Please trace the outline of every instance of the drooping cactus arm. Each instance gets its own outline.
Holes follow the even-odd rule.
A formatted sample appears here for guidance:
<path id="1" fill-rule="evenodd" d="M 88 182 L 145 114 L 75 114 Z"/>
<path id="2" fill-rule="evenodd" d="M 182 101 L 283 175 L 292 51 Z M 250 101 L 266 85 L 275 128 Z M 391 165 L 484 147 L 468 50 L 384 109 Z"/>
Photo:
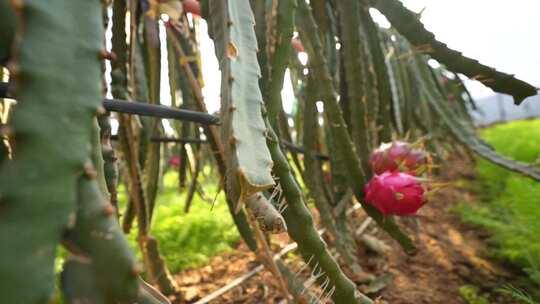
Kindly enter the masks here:
<path id="1" fill-rule="evenodd" d="M 263 100 L 259 87 L 260 70 L 257 60 L 257 44 L 254 29 L 254 19 L 249 2 L 245 0 L 230 0 L 226 1 L 209 1 L 210 18 L 210 27 L 215 46 L 216 54 L 220 63 L 221 76 L 222 120 L 222 138 L 225 143 L 224 151 L 227 164 L 226 190 L 235 203 L 237 212 L 245 199 L 255 193 L 270 188 L 274 183 L 271 173 L 272 161 L 263 136 L 267 132 L 261 114 Z"/>
<path id="2" fill-rule="evenodd" d="M 529 165 L 524 163 L 507 158 L 499 154 L 486 144 L 476 135 L 474 130 L 471 125 L 462 120 L 449 106 L 446 100 L 437 89 L 429 72 L 429 66 L 420 55 L 416 55 L 415 64 L 411 66 L 415 71 L 421 86 L 422 93 L 425 94 L 430 105 L 448 128 L 453 136 L 460 142 L 468 148 L 480 156 L 502 167 L 522 174 L 540 182 L 540 171 Z"/>
<path id="3" fill-rule="evenodd" d="M 451 49 L 445 44 L 437 40 L 434 35 L 425 28 L 415 13 L 409 10 L 399 0 L 372 0 L 371 4 L 385 15 L 394 27 L 416 47 L 429 48 L 429 55 L 444 65 L 449 69 L 455 72 L 464 74 L 470 78 L 479 80 L 485 85 L 497 92 L 513 95 L 515 104 L 519 104 L 526 98 L 537 94 L 538 88 L 516 78 L 512 75 L 500 72 L 491 67 L 481 64 L 476 60 L 465 56 L 459 52 Z"/>
<path id="4" fill-rule="evenodd" d="M 352 142 L 342 115 L 341 111 L 326 63 L 324 56 L 321 51 L 321 44 L 316 24 L 311 13 L 309 6 L 303 1 L 298 1 L 297 16 L 297 26 L 303 43 L 309 56 L 309 66 L 319 89 L 320 97 L 323 101 L 325 106 L 325 110 L 330 126 L 330 131 L 333 137 L 336 151 L 348 164 L 347 176 L 348 182 L 356 197 L 368 215 L 372 218 L 407 251 L 413 251 L 415 248 L 411 241 L 399 228 L 391 217 L 385 217 L 376 209 L 371 205 L 364 202 L 363 186 L 366 182 L 366 178 L 363 171 L 354 146 Z"/>

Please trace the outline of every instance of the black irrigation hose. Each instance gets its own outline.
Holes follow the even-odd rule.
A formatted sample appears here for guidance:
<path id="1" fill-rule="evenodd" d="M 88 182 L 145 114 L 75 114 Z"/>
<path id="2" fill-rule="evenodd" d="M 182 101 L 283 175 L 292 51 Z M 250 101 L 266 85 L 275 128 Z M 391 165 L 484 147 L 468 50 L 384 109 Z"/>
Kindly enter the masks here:
<path id="1" fill-rule="evenodd" d="M 132 102 L 115 99 L 104 99 L 103 104 L 104 108 L 109 111 L 155 117 L 173 119 L 185 121 L 195 122 L 207 125 L 216 125 L 220 124 L 220 120 L 218 117 L 205 113 L 187 110 L 177 109 L 170 107 L 139 102 Z M 0 82 L 0 98 L 13 97 L 8 94 L 9 83 Z"/>
<path id="2" fill-rule="evenodd" d="M 294 153 L 304 154 L 305 153 L 305 149 L 302 147 L 296 146 L 291 143 L 285 141 L 281 141 L 282 145 L 291 152 Z M 322 154 L 318 153 L 314 153 L 315 157 L 323 161 L 328 161 L 330 156 Z"/>
<path id="3" fill-rule="evenodd" d="M 203 139 L 191 138 L 185 138 L 163 137 L 152 137 L 149 139 L 153 142 L 172 143 L 188 143 L 205 144 L 209 142 Z M 305 153 L 305 149 L 288 142 L 282 141 L 283 147 L 291 151 L 289 152 L 302 154 Z M 322 161 L 329 161 L 329 156 L 324 154 L 316 153 L 317 158 Z M 112 135 L 110 140 L 118 140 L 118 135 Z"/>
<path id="4" fill-rule="evenodd" d="M 207 143 L 207 141 L 202 139 L 194 138 L 182 138 L 162 137 L 152 137 L 151 136 L 150 141 L 154 142 L 167 143 L 181 143 L 183 144 L 188 143 L 203 144 Z M 118 135 L 111 135 L 111 140 L 118 140 Z"/>
<path id="5" fill-rule="evenodd" d="M 114 99 L 104 99 L 103 105 L 106 110 L 116 112 L 149 116 L 163 118 L 175 119 L 185 121 L 197 122 L 202 124 L 211 125 L 216 125 L 221 123 L 218 117 L 205 113 L 187 110 L 177 109 L 165 106 L 138 102 L 131 102 Z"/>
<path id="6" fill-rule="evenodd" d="M 12 96 L 8 96 L 8 90 L 9 84 L 5 82 L 0 82 L 0 98 L 9 98 Z"/>

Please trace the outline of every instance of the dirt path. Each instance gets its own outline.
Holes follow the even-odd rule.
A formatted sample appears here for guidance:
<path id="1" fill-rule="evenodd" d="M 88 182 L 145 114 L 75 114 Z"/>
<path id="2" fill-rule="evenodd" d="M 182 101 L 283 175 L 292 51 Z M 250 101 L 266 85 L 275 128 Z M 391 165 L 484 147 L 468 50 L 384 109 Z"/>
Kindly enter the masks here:
<path id="1" fill-rule="evenodd" d="M 486 233 L 460 223 L 457 215 L 449 210 L 456 202 L 469 202 L 474 201 L 470 193 L 457 187 L 449 187 L 438 192 L 428 205 L 423 208 L 416 219 L 400 219 L 401 223 L 415 240 L 419 251 L 414 255 L 407 255 L 394 243 L 375 228 L 369 228 L 368 232 L 386 242 L 392 248 L 383 256 L 368 251 L 360 252 L 359 258 L 364 269 L 369 273 L 375 275 L 390 273 L 394 276 L 391 283 L 377 293 L 369 296 L 378 297 L 380 303 L 404 304 L 465 303 L 459 296 L 459 288 L 465 285 L 476 285 L 481 292 L 498 287 L 511 277 L 510 273 L 482 256 L 486 246 L 481 242 Z M 183 294 L 183 299 L 177 299 L 176 303 L 192 303 L 224 285 L 258 265 L 253 254 L 247 251 L 243 245 L 237 250 L 230 254 L 213 258 L 208 266 L 180 273 L 176 277 Z M 211 303 L 221 304 L 232 303 L 279 303 L 280 297 L 271 275 L 265 270 Z M 447 169 L 442 171 L 446 172 L 440 181 L 460 181 L 466 183 L 474 179 L 474 175 L 469 167 L 460 161 L 454 161 Z M 492 295 L 489 303 L 513 303 L 508 299 L 498 298 Z M 293 270 L 301 266 L 297 261 L 287 261 Z M 286 237 L 280 236 L 280 242 L 287 242 Z M 366 285 L 359 285 L 359 290 L 366 290 Z"/>
<path id="2" fill-rule="evenodd" d="M 458 216 L 450 210 L 453 204 L 460 202 L 469 202 L 473 201 L 471 194 L 464 190 L 456 187 L 452 187 L 440 191 L 430 203 L 421 210 L 417 226 L 407 225 L 412 234 L 418 247 L 417 255 L 409 256 L 400 252 L 399 248 L 393 247 L 390 253 L 386 257 L 390 271 L 395 274 L 395 279 L 392 285 L 383 291 L 383 298 L 392 304 L 421 303 L 464 303 L 457 292 L 462 285 L 471 284 L 485 290 L 493 289 L 504 283 L 511 275 L 496 264 L 481 255 L 485 250 L 485 246 L 481 239 L 486 234 L 462 223 Z M 474 177 L 471 170 L 462 163 L 455 161 L 447 174 L 443 178 L 447 181 L 455 181 L 470 182 Z M 492 303 L 510 303 L 508 299 L 491 299 Z"/>

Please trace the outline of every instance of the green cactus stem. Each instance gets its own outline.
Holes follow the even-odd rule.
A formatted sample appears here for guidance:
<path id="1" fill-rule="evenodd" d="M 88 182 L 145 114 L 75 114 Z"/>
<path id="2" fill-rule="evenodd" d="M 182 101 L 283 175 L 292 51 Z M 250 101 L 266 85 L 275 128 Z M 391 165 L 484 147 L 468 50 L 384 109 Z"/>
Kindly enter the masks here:
<path id="1" fill-rule="evenodd" d="M 288 304 L 291 298 L 284 278 L 276 263 L 266 237 L 265 236 L 262 228 L 258 224 L 256 218 L 255 220 L 256 215 L 248 211 L 248 215 L 249 213 L 251 223 L 251 227 L 253 227 L 255 235 L 259 245 L 259 250 L 260 251 L 256 252 L 258 258 L 264 266 L 273 276 L 278 286 L 280 292 L 285 299 L 286 304 L 287 302 Z M 261 202 L 264 197 L 261 193 L 257 193 L 249 198 L 246 202 L 246 206 L 251 199 L 252 202 L 257 201 Z"/>
<path id="2" fill-rule="evenodd" d="M 294 15 L 296 4 L 296 0 L 282 0 L 277 2 L 277 7 L 275 13 L 267 17 L 274 20 L 273 28 L 266 29 L 268 34 L 266 37 L 268 42 L 266 46 L 267 55 L 269 59 L 269 72 L 267 82 L 268 83 L 265 94 L 266 106 L 269 120 L 272 125 L 274 130 L 279 130 L 278 123 L 279 116 L 282 111 L 281 102 L 281 93 L 283 85 L 284 74 L 292 52 L 291 41 L 293 35 L 294 25 Z"/>
<path id="3" fill-rule="evenodd" d="M 191 182 L 186 198 L 184 205 L 184 213 L 188 213 L 196 191 L 200 174 L 202 169 L 203 164 L 201 164 L 203 160 L 202 159 L 202 153 L 203 151 L 199 144 L 195 146 L 193 146 L 195 151 L 194 160 L 194 171 L 192 174 L 192 178 Z"/>
<path id="4" fill-rule="evenodd" d="M 16 18 L 14 12 L 12 8 L 9 4 L 9 0 L 0 0 L 0 66 L 6 64 L 10 56 L 12 49 L 12 44 L 14 39 L 16 28 Z"/>
<path id="5" fill-rule="evenodd" d="M 287 288 L 290 293 L 293 297 L 295 301 L 294 303 L 302 303 L 300 304 L 309 303 L 317 303 L 319 298 L 312 293 L 309 289 L 306 289 L 302 281 L 302 278 L 297 278 L 297 274 L 293 273 L 281 260 L 277 260 L 276 264 L 283 277 L 287 282 Z"/>
<path id="6" fill-rule="evenodd" d="M 457 73 L 461 73 L 472 79 L 476 79 L 497 92 L 512 95 L 516 104 L 519 104 L 526 98 L 537 94 L 538 88 L 516 78 L 512 75 L 500 72 L 491 67 L 481 64 L 477 60 L 466 57 L 461 53 L 450 48 L 445 44 L 437 40 L 433 34 L 425 28 L 415 13 L 405 8 L 401 2 L 397 0 L 372 0 L 372 5 L 385 15 L 393 26 L 410 42 L 416 47 L 424 49 L 428 49 L 428 55 L 443 64 L 449 69 Z"/>
<path id="7" fill-rule="evenodd" d="M 364 50 L 364 46 L 362 42 L 362 34 L 360 26 L 360 6 L 358 1 L 352 0 L 337 1 L 340 16 L 342 35 L 341 35 L 343 44 L 342 48 L 343 66 L 346 78 L 348 99 L 351 111 L 354 115 L 350 120 L 351 137 L 352 137 L 362 162 L 362 167 L 365 172 L 369 169 L 367 156 L 370 155 L 372 148 L 370 144 L 370 135 L 368 126 L 367 97 L 365 91 L 367 87 L 367 79 L 362 66 L 362 58 L 365 58 Z M 342 78 L 341 82 L 346 82 Z"/>
<path id="8" fill-rule="evenodd" d="M 305 182 L 311 197 L 312 197 L 319 212 L 323 226 L 327 230 L 334 240 L 338 251 L 348 267 L 355 272 L 360 272 L 362 271 L 354 255 L 357 249 L 355 242 L 342 242 L 347 238 L 346 234 L 339 233 L 337 227 L 339 224 L 331 207 L 331 203 L 324 192 L 323 175 L 319 160 L 316 159 L 314 153 L 318 148 L 318 115 L 316 105 L 316 89 L 310 74 L 307 78 L 306 90 L 304 123 L 305 135 L 303 139 L 306 152 L 304 156 L 305 174 Z M 343 216 L 339 219 L 345 222 L 341 224 L 346 226 L 346 217 Z M 343 184 L 347 188 L 346 179 Z"/>
<path id="9" fill-rule="evenodd" d="M 335 238 L 337 234 L 330 202 L 324 192 L 323 183 L 323 173 L 321 168 L 320 161 L 316 158 L 315 154 L 319 147 L 319 133 L 318 114 L 316 106 L 317 96 L 316 89 L 310 75 L 308 75 L 305 90 L 304 128 L 304 135 L 303 140 L 305 151 L 304 155 L 305 181 L 307 187 L 310 195 L 313 199 L 321 217 L 321 221 L 324 228 Z"/>
<path id="10" fill-rule="evenodd" d="M 363 185 L 367 182 L 354 146 L 351 140 L 337 100 L 336 94 L 327 68 L 326 61 L 321 51 L 321 43 L 317 34 L 318 30 L 308 5 L 303 1 L 299 1 L 297 12 L 297 24 L 302 41 L 310 59 L 309 66 L 319 89 L 320 96 L 324 103 L 327 117 L 329 121 L 330 129 L 334 142 L 336 151 L 347 163 L 348 168 L 347 173 L 348 184 L 366 212 L 371 217 L 391 236 L 407 251 L 414 251 L 415 247 L 412 242 L 399 228 L 392 217 L 385 217 L 376 209 L 371 205 L 364 202 Z"/>
<path id="11" fill-rule="evenodd" d="M 335 15 L 336 10 L 329 1 L 321 0 L 314 0 L 309 3 L 314 17 L 317 21 L 319 25 L 318 30 L 321 38 L 322 52 L 326 56 L 328 69 L 336 86 L 338 82 L 339 76 L 338 61 L 339 63 L 338 53 L 336 47 L 336 41 L 335 37 L 338 36 L 338 30 L 337 28 L 338 22 Z"/>
<path id="12" fill-rule="evenodd" d="M 373 67 L 376 79 L 378 94 L 378 107 L 377 124 L 380 128 L 378 136 L 378 142 L 387 142 L 391 141 L 392 130 L 391 126 L 392 120 L 392 107 L 394 102 L 393 100 L 389 76 L 385 60 L 385 54 L 382 48 L 379 28 L 373 20 L 368 10 L 368 7 L 364 5 L 365 0 L 361 0 L 360 10 L 359 11 L 362 28 L 367 40 L 370 55 L 372 59 Z"/>
<path id="13" fill-rule="evenodd" d="M 130 117 L 122 114 L 118 116 L 120 124 L 119 131 L 122 150 L 129 174 L 130 201 L 132 201 L 136 211 L 138 222 L 139 233 L 146 236 L 148 229 L 148 208 L 145 199 L 144 189 L 142 185 L 141 171 L 139 163 L 139 156 L 135 138 L 136 138 Z M 118 0 L 113 2 L 112 50 L 117 56 L 116 60 L 111 63 L 112 67 L 112 77 L 111 88 L 113 97 L 124 99 L 129 99 L 127 88 L 127 51 L 125 25 L 125 20 L 126 4 L 125 0 Z M 126 227 L 131 225 L 123 225 Z"/>
<path id="14" fill-rule="evenodd" d="M 404 39 L 394 41 L 391 39 L 392 35 L 397 34 L 393 31 L 386 31 L 385 34 L 387 46 L 392 55 L 389 59 L 389 64 L 393 70 L 393 75 L 397 78 L 395 85 L 399 98 L 395 98 L 398 105 L 394 105 L 393 111 L 397 122 L 398 118 L 400 120 L 403 133 L 406 133 L 413 129 L 412 112 L 414 109 L 414 105 L 418 99 L 413 95 L 417 95 L 413 91 L 418 89 L 412 84 L 407 65 L 409 64 L 411 55 L 406 52 L 410 49 L 403 45 Z"/>
<path id="15" fill-rule="evenodd" d="M 158 286 L 163 293 L 167 295 L 171 295 L 175 293 L 178 288 L 176 282 L 168 269 L 163 257 L 161 255 L 159 249 L 159 243 L 153 236 L 148 236 L 144 242 L 144 254 L 147 258 L 148 263 L 149 267 L 148 268 L 149 276 L 154 284 Z"/>
<path id="16" fill-rule="evenodd" d="M 130 185 L 130 200 L 136 212 L 138 232 L 138 240 L 140 248 L 143 254 L 144 263 L 149 273 L 151 281 L 157 284 L 162 291 L 167 294 L 171 294 L 175 292 L 175 283 L 170 276 L 165 265 L 159 256 L 157 244 L 149 234 L 150 226 L 150 214 L 152 209 L 145 194 L 148 189 L 143 187 L 138 150 L 137 143 L 132 122 L 126 115 L 119 115 L 120 127 L 119 131 L 125 160 L 128 168 Z M 129 95 L 127 91 L 127 51 L 125 27 L 126 4 L 124 0 L 116 0 L 113 5 L 113 25 L 112 48 L 114 53 L 117 54 L 117 59 L 112 62 L 112 90 L 113 96 L 128 99 Z M 151 175 L 148 179 L 149 181 L 147 185 L 153 186 L 156 177 Z M 152 166 L 158 166 L 159 171 L 159 158 L 157 158 L 157 164 L 152 162 Z M 130 228 L 130 222 L 125 222 L 124 228 Z M 149 156 L 147 160 L 155 162 L 155 158 Z M 151 174 L 156 174 L 153 170 Z"/>
<path id="17" fill-rule="evenodd" d="M 354 284 L 344 274 L 330 253 L 326 245 L 317 232 L 313 224 L 313 219 L 306 205 L 300 189 L 292 174 L 286 157 L 280 149 L 278 139 L 268 121 L 267 124 L 269 130 L 267 140 L 271 155 L 275 163 L 274 172 L 279 179 L 288 206 L 283 212 L 283 216 L 287 224 L 288 232 L 292 239 L 298 243 L 299 249 L 306 263 L 310 263 L 311 268 L 318 265 L 330 280 L 331 286 L 336 287 L 332 297 L 336 303 L 366 303 L 373 304 L 371 300 L 358 292 Z"/>
<path id="18" fill-rule="evenodd" d="M 47 303 L 53 292 L 56 249 L 65 228 L 73 222 L 77 196 L 77 180 L 80 175 L 93 171 L 88 165 L 90 160 L 93 120 L 100 103 L 100 53 L 102 37 L 101 6 L 100 2 L 74 1 L 67 3 L 60 1 L 23 1 L 16 9 L 18 13 L 18 42 L 10 69 L 11 76 L 17 83 L 16 95 L 20 102 L 13 114 L 12 125 L 17 145 L 12 161 L 3 162 L 0 173 L 0 240 L 7 245 L 2 252 L 0 272 L 9 279 L 0 286 L 3 301 L 7 303 Z"/>
<path id="19" fill-rule="evenodd" d="M 161 124 L 161 119 L 152 118 L 142 120 L 143 127 L 140 144 L 141 160 L 144 164 L 145 184 L 145 188 L 148 210 L 148 219 L 151 221 L 157 195 L 161 168 L 161 155 L 162 153 L 161 144 L 150 141 L 150 137 L 155 134 L 159 135 L 163 132 L 163 128 Z M 160 43 L 158 35 L 158 27 L 157 20 L 153 20 L 146 15 L 143 17 L 144 23 L 143 31 L 144 37 L 144 50 L 143 55 L 147 80 L 149 97 L 148 102 L 153 105 L 160 105 L 160 73 L 161 69 L 160 56 Z"/>
<path id="20" fill-rule="evenodd" d="M 259 64 L 261 71 L 261 77 L 259 80 L 259 87 L 265 98 L 266 96 L 268 81 L 264 80 L 269 78 L 269 73 L 268 54 L 266 46 L 267 44 L 267 24 L 268 22 L 266 12 L 272 1 L 250 1 L 255 20 L 255 31 L 257 40 L 257 44 L 259 51 L 257 54 Z"/>
<path id="21" fill-rule="evenodd" d="M 394 124 L 394 130 L 397 134 L 400 137 L 404 136 L 404 130 L 401 111 L 402 111 L 402 106 L 399 100 L 403 100 L 405 96 L 404 90 L 402 86 L 402 80 L 398 65 L 396 53 L 391 37 L 388 31 L 386 31 L 379 29 L 381 40 L 381 46 L 385 55 L 385 64 L 386 64 L 389 77 L 393 103 L 391 109 L 391 113 Z"/>
<path id="22" fill-rule="evenodd" d="M 118 170 L 115 153 L 111 141 L 111 131 L 110 118 L 108 113 L 98 116 L 98 121 L 100 130 L 100 134 L 101 152 L 103 160 L 103 169 L 107 188 L 111 204 L 115 209 L 118 217 L 118 199 L 117 192 L 118 174 Z"/>
<path id="23" fill-rule="evenodd" d="M 267 131 L 261 115 L 262 97 L 258 84 L 261 74 L 256 55 L 257 45 L 254 29 L 254 19 L 249 2 L 245 0 L 209 1 L 211 37 L 214 41 L 216 53 L 219 61 L 222 75 L 221 95 L 222 101 L 222 138 L 225 143 L 224 152 L 227 168 L 226 188 L 228 195 L 235 203 L 235 211 L 239 210 L 246 199 L 254 193 L 270 188 L 275 184 L 271 175 L 272 161 L 263 136 Z"/>
<path id="24" fill-rule="evenodd" d="M 175 51 L 172 39 L 167 39 L 169 71 L 169 78 L 171 90 L 171 95 L 173 99 L 175 106 L 186 109 L 195 109 L 194 98 L 189 82 L 185 73 L 180 66 Z M 183 143 L 178 146 L 179 150 L 179 155 L 181 162 L 178 168 L 179 180 L 179 190 L 181 191 L 186 185 L 188 164 L 189 166 L 189 160 L 186 147 L 184 143 Z M 186 51 L 186 55 L 189 56 L 193 55 L 192 49 L 192 45 L 184 35 L 171 31 L 167 32 L 175 36 Z M 192 136 L 192 126 L 188 123 L 183 123 L 181 124 L 175 123 L 174 126 L 178 134 L 182 137 L 187 137 Z M 193 65 L 190 66 L 194 72 Z"/>
<path id="25" fill-rule="evenodd" d="M 61 279 L 64 303 L 82 303 L 103 304 L 107 303 L 102 291 L 98 289 L 94 281 L 92 265 L 85 259 L 74 257 L 70 257 L 64 264 Z M 142 304 L 170 304 L 170 301 L 142 280 L 140 280 L 141 283 L 138 289 L 138 294 L 136 298 L 137 303 Z"/>
<path id="26" fill-rule="evenodd" d="M 64 303 L 82 303 L 105 304 L 105 298 L 101 290 L 96 285 L 91 262 L 82 258 L 71 256 L 63 263 L 63 270 L 61 274 L 61 287 L 63 294 Z"/>
<path id="27" fill-rule="evenodd" d="M 114 208 L 102 198 L 95 181 L 86 177 L 80 177 L 78 184 L 78 207 L 76 224 L 64 237 L 64 244 L 79 256 L 90 261 L 94 278 L 94 284 L 101 293 L 97 292 L 96 297 L 100 296 L 103 303 L 136 301 L 138 296 L 139 282 L 138 275 L 142 269 L 137 263 L 135 255 L 131 251 L 127 242 L 114 217 Z"/>

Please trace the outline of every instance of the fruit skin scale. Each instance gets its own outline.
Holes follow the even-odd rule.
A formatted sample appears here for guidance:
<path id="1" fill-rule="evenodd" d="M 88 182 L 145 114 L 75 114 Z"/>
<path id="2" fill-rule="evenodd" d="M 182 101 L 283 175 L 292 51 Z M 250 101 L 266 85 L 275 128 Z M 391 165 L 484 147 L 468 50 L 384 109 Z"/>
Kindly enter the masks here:
<path id="1" fill-rule="evenodd" d="M 401 141 L 393 141 L 395 142 L 381 144 L 372 154 L 369 161 L 369 164 L 374 174 L 378 174 L 379 175 L 387 171 L 400 171 L 408 173 L 412 175 L 419 175 L 425 170 L 429 158 L 427 152 L 421 149 L 414 148 L 414 144 Z"/>
<path id="2" fill-rule="evenodd" d="M 421 183 L 413 176 L 407 173 L 393 172 L 386 172 L 380 175 L 375 175 L 365 187 L 366 201 L 375 207 L 386 216 L 390 215 L 407 216 L 415 215 L 420 208 L 427 202 L 425 195 L 425 191 Z"/>

